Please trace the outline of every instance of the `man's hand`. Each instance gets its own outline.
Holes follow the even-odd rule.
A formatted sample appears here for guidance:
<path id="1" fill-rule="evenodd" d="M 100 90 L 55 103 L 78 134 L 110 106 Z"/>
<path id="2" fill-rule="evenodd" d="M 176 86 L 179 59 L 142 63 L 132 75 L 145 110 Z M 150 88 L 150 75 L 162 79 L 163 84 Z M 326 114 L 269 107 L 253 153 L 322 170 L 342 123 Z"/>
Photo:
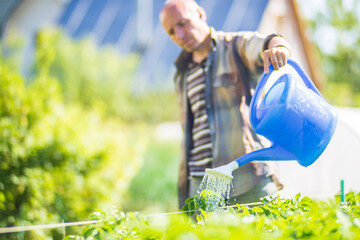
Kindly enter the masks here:
<path id="1" fill-rule="evenodd" d="M 291 55 L 289 45 L 282 37 L 275 37 L 270 40 L 270 41 L 268 45 L 268 49 L 263 52 L 264 60 L 264 72 L 265 74 L 269 73 L 269 68 L 270 62 L 275 70 L 278 70 L 283 66 L 287 64 L 287 60 L 290 56 Z"/>

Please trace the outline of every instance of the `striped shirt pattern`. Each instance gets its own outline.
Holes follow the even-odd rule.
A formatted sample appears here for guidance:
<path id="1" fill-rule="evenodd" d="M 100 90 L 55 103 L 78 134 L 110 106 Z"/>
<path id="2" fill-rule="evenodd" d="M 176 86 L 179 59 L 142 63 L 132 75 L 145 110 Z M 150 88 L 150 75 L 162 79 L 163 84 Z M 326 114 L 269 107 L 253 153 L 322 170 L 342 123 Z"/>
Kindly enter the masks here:
<path id="1" fill-rule="evenodd" d="M 189 64 L 189 69 L 187 77 L 187 96 L 189 100 L 192 112 L 194 119 L 192 130 L 192 135 L 193 145 L 190 154 L 190 158 L 188 162 L 190 176 L 204 176 L 206 168 L 212 168 L 212 146 L 211 138 L 210 129 L 208 121 L 208 117 L 206 109 L 205 92 L 205 82 L 206 74 L 204 64 L 206 60 L 202 63 L 193 63 Z"/>

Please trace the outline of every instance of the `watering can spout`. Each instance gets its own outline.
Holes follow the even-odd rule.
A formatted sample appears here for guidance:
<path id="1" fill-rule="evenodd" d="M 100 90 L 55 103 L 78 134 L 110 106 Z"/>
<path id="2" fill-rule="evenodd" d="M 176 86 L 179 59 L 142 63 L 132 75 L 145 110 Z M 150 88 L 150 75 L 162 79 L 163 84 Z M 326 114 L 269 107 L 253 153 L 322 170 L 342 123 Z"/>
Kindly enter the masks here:
<path id="1" fill-rule="evenodd" d="M 234 161 L 228 164 L 212 169 L 206 169 L 206 172 L 212 174 L 220 175 L 227 178 L 232 179 L 232 172 L 238 168 L 252 161 L 269 161 L 292 160 L 297 160 L 295 155 L 277 145 L 270 146 L 272 147 L 257 150 L 244 155 L 243 155 Z"/>
<path id="2" fill-rule="evenodd" d="M 262 76 L 255 90 L 255 92 L 250 104 L 250 121 L 253 128 L 256 133 L 265 137 L 272 142 L 272 146 L 268 148 L 257 150 L 244 155 L 229 164 L 222 167 L 220 173 L 224 176 L 232 177 L 231 172 L 237 168 L 251 161 L 259 160 L 262 161 L 271 160 L 275 161 L 288 160 L 296 160 L 301 165 L 306 167 L 315 162 L 325 149 L 330 141 L 335 131 L 337 123 L 337 114 L 335 108 L 327 103 L 300 65 L 292 59 L 288 59 L 288 65 L 293 68 L 290 71 L 283 73 L 272 85 L 268 91 L 264 94 L 265 85 L 274 70 L 271 64 L 269 73 Z M 217 173 L 217 168 L 213 169 L 206 169 L 206 172 Z M 300 77 L 295 79 L 293 72 Z"/>
<path id="3" fill-rule="evenodd" d="M 270 161 L 293 160 L 297 160 L 296 156 L 290 152 L 284 149 L 278 145 L 272 145 L 271 147 L 257 150 L 244 155 L 235 160 L 235 161 L 238 165 L 238 167 L 240 167 L 252 161 L 257 161 L 255 160 L 264 161 Z"/>

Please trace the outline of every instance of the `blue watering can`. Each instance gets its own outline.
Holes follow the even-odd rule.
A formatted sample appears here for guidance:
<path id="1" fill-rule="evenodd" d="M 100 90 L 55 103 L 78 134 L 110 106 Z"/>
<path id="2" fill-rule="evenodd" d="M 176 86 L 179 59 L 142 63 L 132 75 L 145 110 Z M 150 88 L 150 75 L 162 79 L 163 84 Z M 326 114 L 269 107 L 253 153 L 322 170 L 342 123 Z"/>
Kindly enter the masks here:
<path id="1" fill-rule="evenodd" d="M 321 95 L 305 72 L 298 63 L 291 59 L 288 59 L 288 63 L 285 67 L 289 68 L 289 64 L 293 69 L 280 76 L 272 85 L 265 95 L 263 93 L 264 88 L 269 78 L 272 74 L 280 71 L 275 71 L 270 64 L 269 74 L 263 74 L 255 90 L 255 92 L 250 104 L 250 122 L 255 132 L 267 138 L 272 143 L 270 147 L 254 151 L 244 155 L 229 164 L 212 169 L 206 169 L 206 172 L 220 175 L 232 178 L 232 171 L 245 164 L 251 161 L 258 160 L 270 160 L 274 161 L 285 160 L 296 160 L 301 165 L 306 167 L 314 163 L 325 149 L 333 136 L 337 122 L 337 114 L 335 108 L 327 103 Z"/>

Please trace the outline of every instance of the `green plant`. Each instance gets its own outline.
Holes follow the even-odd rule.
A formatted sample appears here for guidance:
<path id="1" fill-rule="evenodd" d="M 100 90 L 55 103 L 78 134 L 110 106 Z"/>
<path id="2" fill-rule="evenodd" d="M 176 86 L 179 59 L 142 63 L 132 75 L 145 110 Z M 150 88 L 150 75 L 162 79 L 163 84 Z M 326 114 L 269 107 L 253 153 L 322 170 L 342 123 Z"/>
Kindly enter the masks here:
<path id="1" fill-rule="evenodd" d="M 100 108 L 107 115 L 121 118 L 121 120 L 131 123 L 142 121 L 150 123 L 158 123 L 164 121 L 169 121 L 178 120 L 178 114 L 174 91 L 167 89 L 154 89 L 140 94 L 136 94 L 139 86 L 136 85 L 136 72 L 140 56 L 132 54 L 126 56 L 120 57 L 113 47 L 106 47 L 98 48 L 95 43 L 91 38 L 85 38 L 78 41 L 74 41 L 64 35 L 61 31 L 54 29 L 47 29 L 40 32 L 37 37 L 38 43 L 38 49 L 37 60 L 41 62 L 40 66 L 48 65 L 48 70 L 50 75 L 58 80 L 61 86 L 63 97 L 66 103 L 77 102 L 86 108 Z M 37 64 L 34 69 L 34 74 L 38 74 L 40 70 Z"/>
<path id="2" fill-rule="evenodd" d="M 178 207 L 177 189 L 178 171 L 178 160 L 180 153 L 180 144 L 176 141 L 162 140 L 157 138 L 155 134 L 149 131 L 147 134 L 151 140 L 144 151 L 143 164 L 138 173 L 132 180 L 130 184 L 129 189 L 125 198 L 124 206 L 124 210 L 131 211 L 139 211 L 144 210 L 147 208 L 157 208 L 165 211 L 177 209 Z"/>
<path id="3" fill-rule="evenodd" d="M 186 212 L 189 216 L 193 216 L 197 212 L 207 211 L 206 212 L 210 211 L 212 212 L 217 210 L 221 207 L 225 207 L 225 202 L 224 198 L 217 193 L 211 190 L 207 189 L 204 189 L 199 195 L 196 195 L 187 199 L 186 200 L 184 206 L 182 207 L 182 211 Z"/>
<path id="4" fill-rule="evenodd" d="M 115 208 L 113 207 L 106 213 L 99 210 L 91 214 L 90 219 L 98 222 L 87 226 L 82 230 L 81 236 L 71 235 L 66 237 L 65 240 L 76 239 L 74 240 L 93 239 L 101 240 L 108 239 L 142 239 L 139 233 L 143 228 L 147 228 L 148 224 L 144 217 L 142 217 L 139 213 L 133 212 L 128 213 L 120 212 Z"/>
<path id="5" fill-rule="evenodd" d="M 178 119 L 173 92 L 157 91 L 139 95 L 133 93 L 132 81 L 138 60 L 138 56 L 119 57 L 112 48 L 98 49 L 89 38 L 74 42 L 57 30 L 44 30 L 39 33 L 36 40 L 36 55 L 32 74 L 26 81 L 19 73 L 19 64 L 10 59 L 18 59 L 16 48 L 18 42 L 8 42 L 14 46 L 14 50 L 0 56 L 0 222 L 0 226 L 13 226 L 75 221 L 85 219 L 94 208 L 105 208 L 115 205 L 121 209 L 126 202 L 128 207 L 140 208 L 144 205 L 160 205 L 173 209 L 176 205 L 176 183 L 177 159 L 179 148 L 177 141 L 167 142 L 155 138 L 154 126 L 161 121 Z M 7 240 L 20 239 L 62 239 L 63 235 L 61 228 L 47 231 L 34 231 L 9 234 L 5 236 Z M 150 176 L 156 186 L 156 191 L 150 191 L 151 181 L 147 180 L 147 185 L 142 184 L 143 179 Z M 142 168 L 141 175 L 131 181 L 145 161 L 146 168 Z M 70 228 L 66 233 L 71 234 L 77 228 Z M 168 170 L 159 175 L 163 166 Z M 131 192 L 127 192 L 131 183 Z"/>
<path id="6" fill-rule="evenodd" d="M 359 11 L 360 5 L 359 1 L 325 0 L 322 8 L 317 10 L 317 14 L 311 19 L 311 29 L 314 40 L 320 54 L 321 62 L 321 66 L 325 73 L 327 81 L 324 85 L 324 96 L 333 104 L 344 106 L 360 107 L 360 97 L 359 93 L 360 87 L 360 70 L 358 66 L 360 65 L 360 18 Z M 308 5 L 302 0 L 298 0 L 300 7 L 304 7 L 304 11 L 308 11 Z"/>
<path id="7" fill-rule="evenodd" d="M 93 239 L 85 234 L 89 228 L 99 236 L 98 232 L 103 232 L 106 224 L 110 229 L 106 230 L 106 237 L 97 239 L 285 239 L 356 239 L 360 237 L 359 203 L 360 193 L 352 192 L 346 195 L 347 202 L 343 203 L 339 202 L 337 198 L 326 201 L 316 201 L 308 197 L 301 197 L 299 193 L 292 199 L 282 199 L 278 197 L 270 199 L 264 198 L 261 205 L 250 208 L 240 204 L 236 208 L 230 207 L 221 211 L 211 212 L 200 209 L 197 213 L 196 220 L 184 214 L 172 215 L 151 215 L 147 217 L 130 214 L 136 218 L 136 222 L 126 221 L 125 213 L 121 213 L 122 219 L 121 223 L 102 221 L 83 230 L 82 234 L 74 236 L 70 239 Z M 198 198 L 190 198 L 188 203 L 198 201 Z M 205 203 L 201 199 L 199 205 L 203 207 Z M 117 233 L 129 233 L 131 230 L 131 234 L 120 235 Z M 204 199 L 205 193 L 200 198 Z M 98 228 L 102 230 L 93 230 Z"/>
<path id="8" fill-rule="evenodd" d="M 38 73 L 27 85 L 21 76 L 7 67 L 4 61 L 0 61 L 0 201 L 0 226 L 8 226 L 27 225 L 66 221 L 74 221 L 86 218 L 95 207 L 104 207 L 114 205 L 121 206 L 130 181 L 140 165 L 147 140 L 137 133 L 145 131 L 143 126 L 139 125 L 130 128 L 118 119 L 107 117 L 100 108 L 84 109 L 81 104 L 73 103 L 64 103 L 60 85 L 57 80 L 49 75 L 49 67 L 53 58 L 52 51 L 47 55 L 45 50 L 39 55 L 37 65 Z M 47 239 L 50 235 L 55 239 L 62 238 L 62 232 L 56 229 L 50 232 L 38 232 L 34 231 L 7 235 L 6 239 Z"/>

